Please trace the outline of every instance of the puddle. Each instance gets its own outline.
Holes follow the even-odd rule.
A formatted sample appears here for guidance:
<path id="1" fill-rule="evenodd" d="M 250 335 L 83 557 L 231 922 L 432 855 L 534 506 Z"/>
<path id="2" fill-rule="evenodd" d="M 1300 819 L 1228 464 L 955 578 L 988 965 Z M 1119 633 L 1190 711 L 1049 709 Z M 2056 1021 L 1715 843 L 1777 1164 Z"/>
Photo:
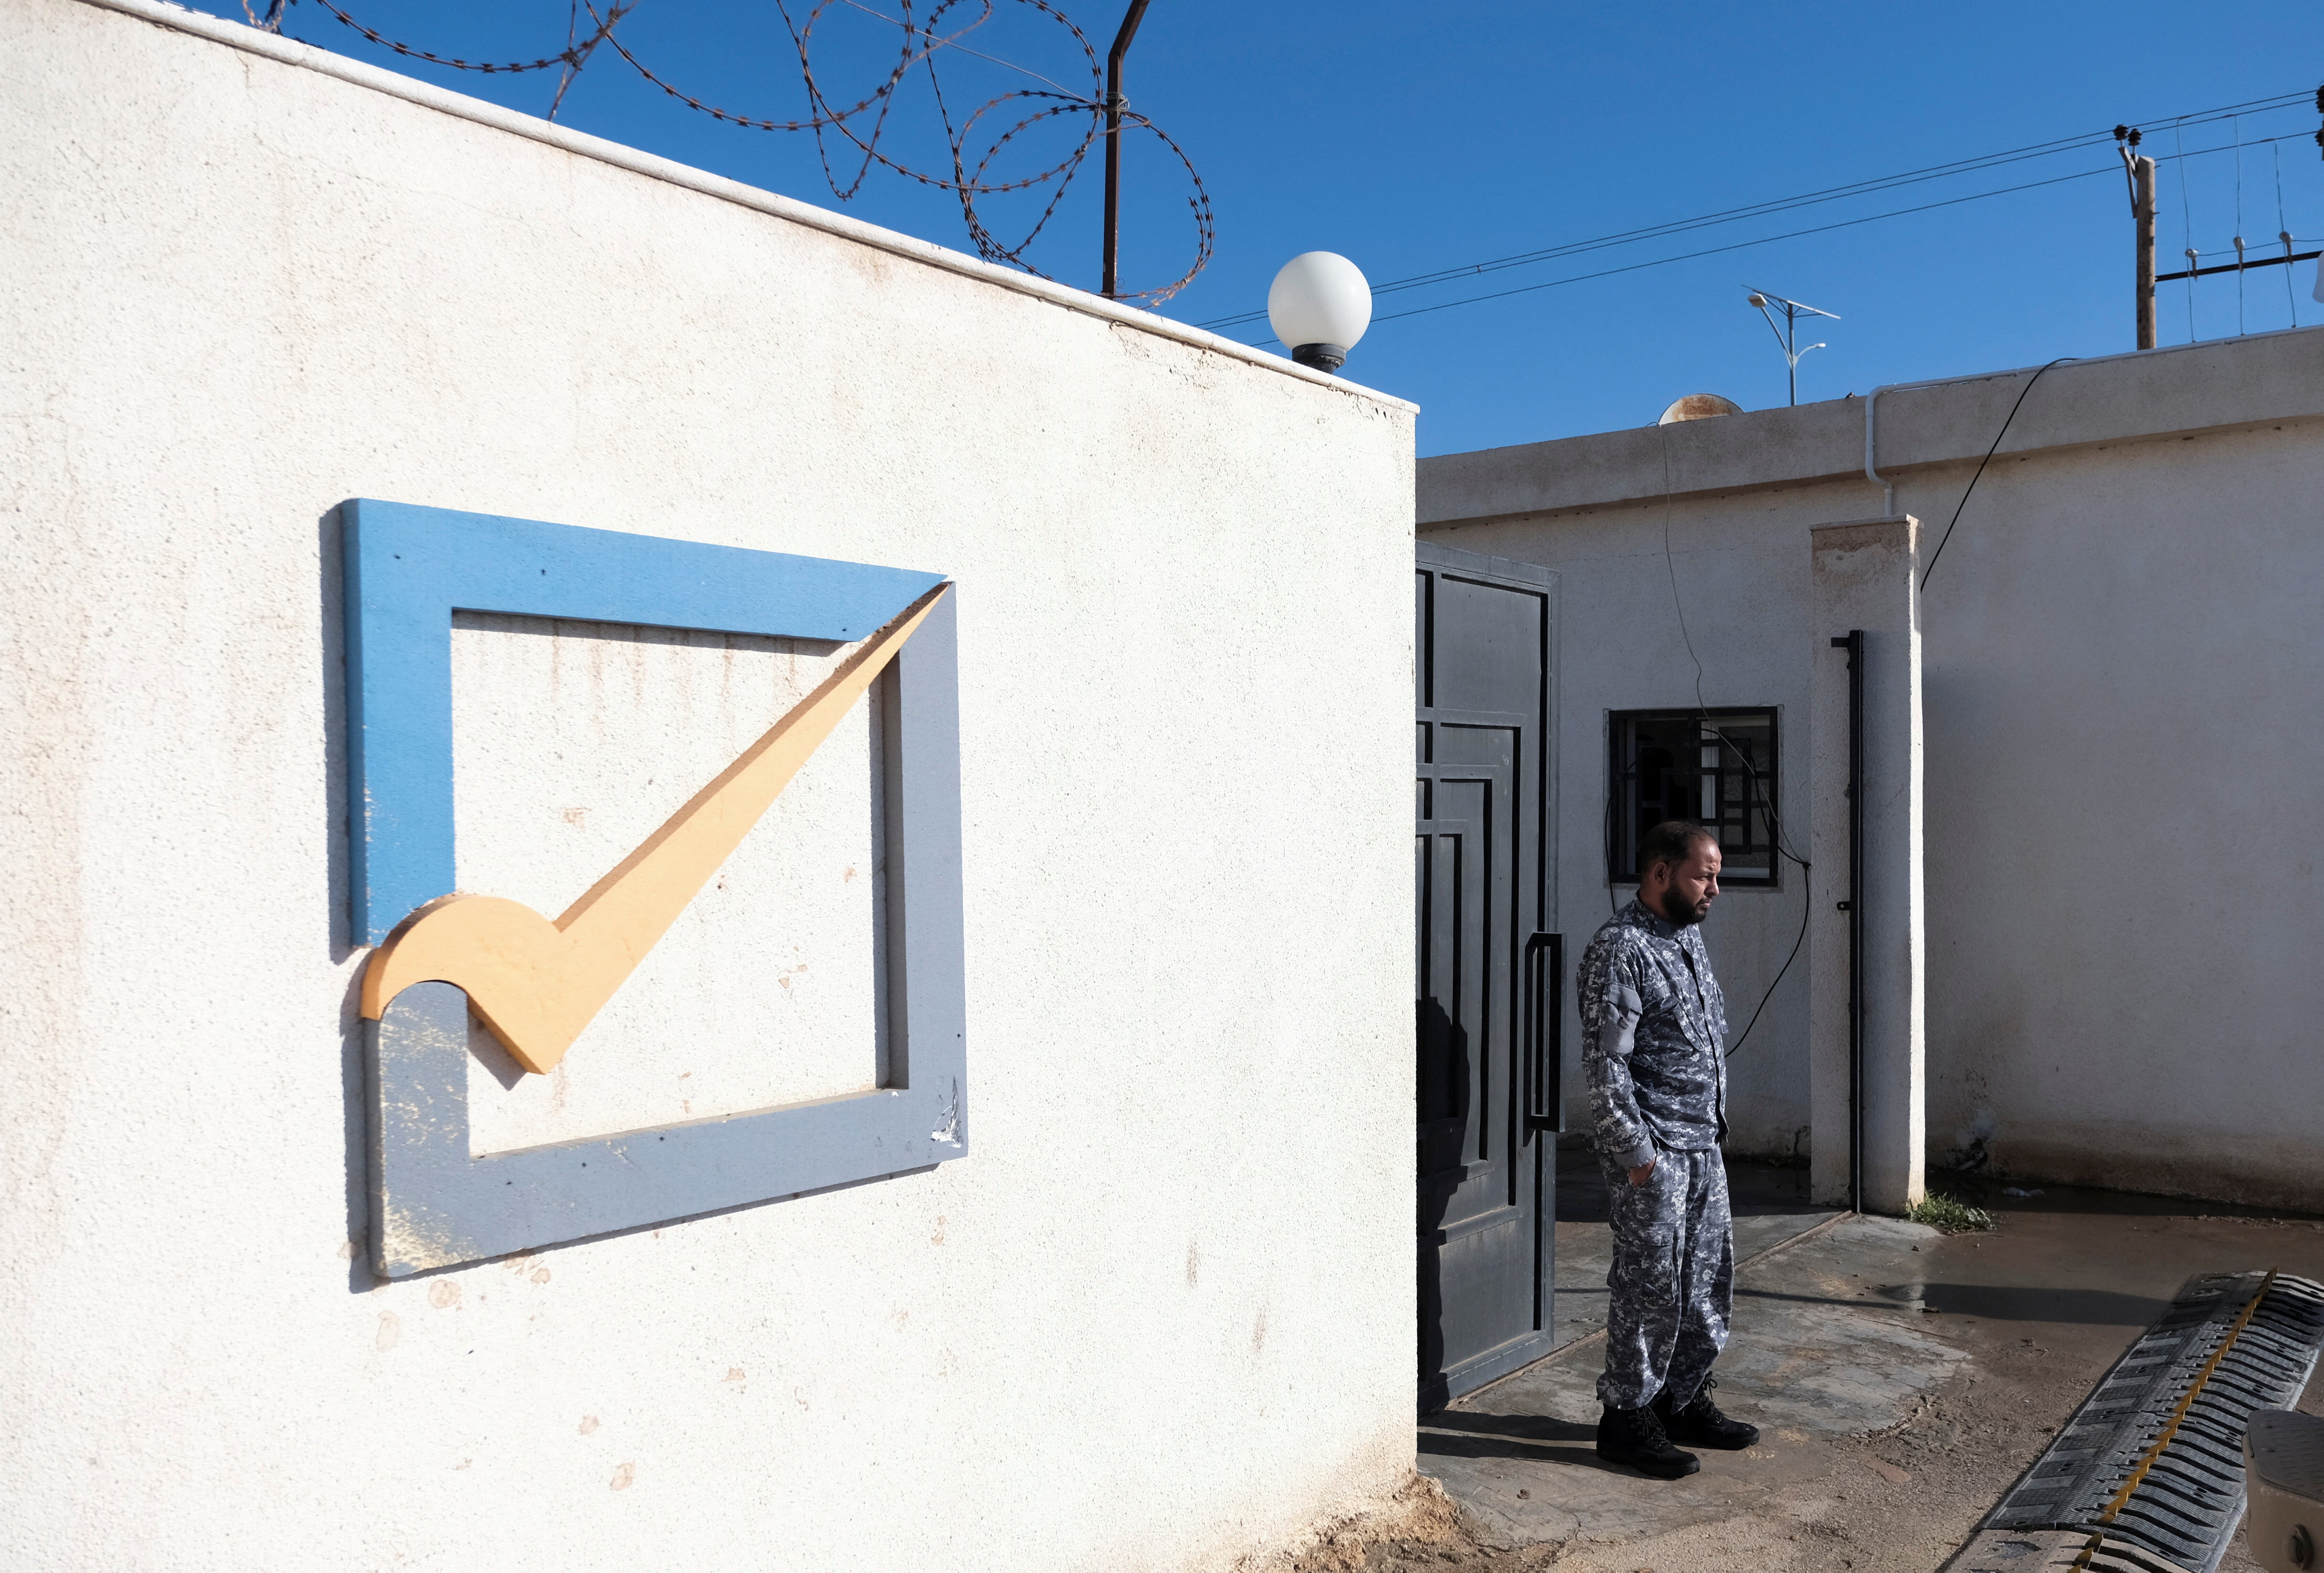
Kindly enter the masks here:
<path id="1" fill-rule="evenodd" d="M 1875 1295 L 1903 1306 L 1919 1306 L 1938 1313 L 2000 1320 L 2146 1328 L 2159 1317 L 2169 1302 L 2158 1299 L 2105 1289 L 1987 1285 L 1939 1282 L 1886 1285 L 1874 1289 Z"/>

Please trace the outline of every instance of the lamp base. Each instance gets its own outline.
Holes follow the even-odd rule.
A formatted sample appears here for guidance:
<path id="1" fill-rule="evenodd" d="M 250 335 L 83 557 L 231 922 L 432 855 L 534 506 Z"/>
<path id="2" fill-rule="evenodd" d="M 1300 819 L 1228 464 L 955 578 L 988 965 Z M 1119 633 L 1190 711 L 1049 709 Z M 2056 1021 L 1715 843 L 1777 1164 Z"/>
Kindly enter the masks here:
<path id="1" fill-rule="evenodd" d="M 1298 364 L 1326 373 L 1335 373 L 1346 362 L 1347 351 L 1345 346 L 1325 343 L 1314 343 L 1294 346 L 1291 358 Z"/>

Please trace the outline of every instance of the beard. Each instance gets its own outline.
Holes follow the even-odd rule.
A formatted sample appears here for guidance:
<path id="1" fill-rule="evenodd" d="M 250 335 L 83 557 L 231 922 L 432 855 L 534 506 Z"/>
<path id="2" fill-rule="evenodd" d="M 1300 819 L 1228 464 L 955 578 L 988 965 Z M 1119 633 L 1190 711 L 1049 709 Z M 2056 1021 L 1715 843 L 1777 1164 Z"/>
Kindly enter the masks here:
<path id="1" fill-rule="evenodd" d="M 1692 905 L 1674 887 L 1665 891 L 1664 901 L 1667 919 L 1680 927 L 1700 924 L 1708 915 L 1711 903 L 1708 898 Z"/>

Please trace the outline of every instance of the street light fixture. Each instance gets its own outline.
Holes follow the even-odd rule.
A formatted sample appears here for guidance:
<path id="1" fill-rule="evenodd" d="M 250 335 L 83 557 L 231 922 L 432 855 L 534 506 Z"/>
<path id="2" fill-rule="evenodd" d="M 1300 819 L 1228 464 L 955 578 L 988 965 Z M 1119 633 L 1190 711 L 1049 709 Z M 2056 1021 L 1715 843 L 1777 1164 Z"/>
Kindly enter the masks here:
<path id="1" fill-rule="evenodd" d="M 1268 295 L 1268 318 L 1277 338 L 1291 349 L 1292 358 L 1299 364 L 1327 373 L 1336 372 L 1369 327 L 1372 308 L 1371 290 L 1360 271 L 1344 256 L 1316 250 L 1296 256 L 1277 273 Z"/>
<path id="2" fill-rule="evenodd" d="M 1753 290 L 1747 295 L 1747 303 L 1758 309 L 1777 338 L 1785 354 L 1789 374 L 1789 403 L 1796 406 L 1796 372 L 1799 360 L 1812 350 L 1829 346 L 1821 342 L 1796 349 L 1793 348 L 1797 317 L 1805 315 L 1840 320 L 1837 314 L 1762 291 Z M 1784 314 L 1784 327 L 1776 329 L 1771 309 Z"/>

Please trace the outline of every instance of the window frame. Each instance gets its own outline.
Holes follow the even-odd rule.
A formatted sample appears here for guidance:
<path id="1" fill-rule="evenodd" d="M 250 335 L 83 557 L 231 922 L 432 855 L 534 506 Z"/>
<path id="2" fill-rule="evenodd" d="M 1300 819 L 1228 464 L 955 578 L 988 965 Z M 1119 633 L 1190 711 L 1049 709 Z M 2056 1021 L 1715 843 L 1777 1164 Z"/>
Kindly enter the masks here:
<path id="1" fill-rule="evenodd" d="M 1784 857 L 1777 843 L 1783 790 L 1781 706 L 1775 705 L 1705 707 L 1687 706 L 1645 707 L 1606 711 L 1605 756 L 1607 763 L 1604 857 L 1608 888 L 1638 885 L 1641 876 L 1636 865 L 1636 843 L 1647 826 L 1638 823 L 1636 761 L 1624 758 L 1626 744 L 1635 753 L 1634 727 L 1640 722 L 1689 722 L 1700 727 L 1707 721 L 1715 727 L 1723 718 L 1766 727 L 1768 759 L 1765 770 L 1744 769 L 1748 804 L 1756 804 L 1769 832 L 1770 865 L 1766 873 L 1736 869 L 1731 862 L 1720 877 L 1722 888 L 1781 891 Z M 1722 840 L 1722 854 L 1733 851 Z M 1733 751 L 1730 744 L 1722 746 L 1723 754 Z"/>

